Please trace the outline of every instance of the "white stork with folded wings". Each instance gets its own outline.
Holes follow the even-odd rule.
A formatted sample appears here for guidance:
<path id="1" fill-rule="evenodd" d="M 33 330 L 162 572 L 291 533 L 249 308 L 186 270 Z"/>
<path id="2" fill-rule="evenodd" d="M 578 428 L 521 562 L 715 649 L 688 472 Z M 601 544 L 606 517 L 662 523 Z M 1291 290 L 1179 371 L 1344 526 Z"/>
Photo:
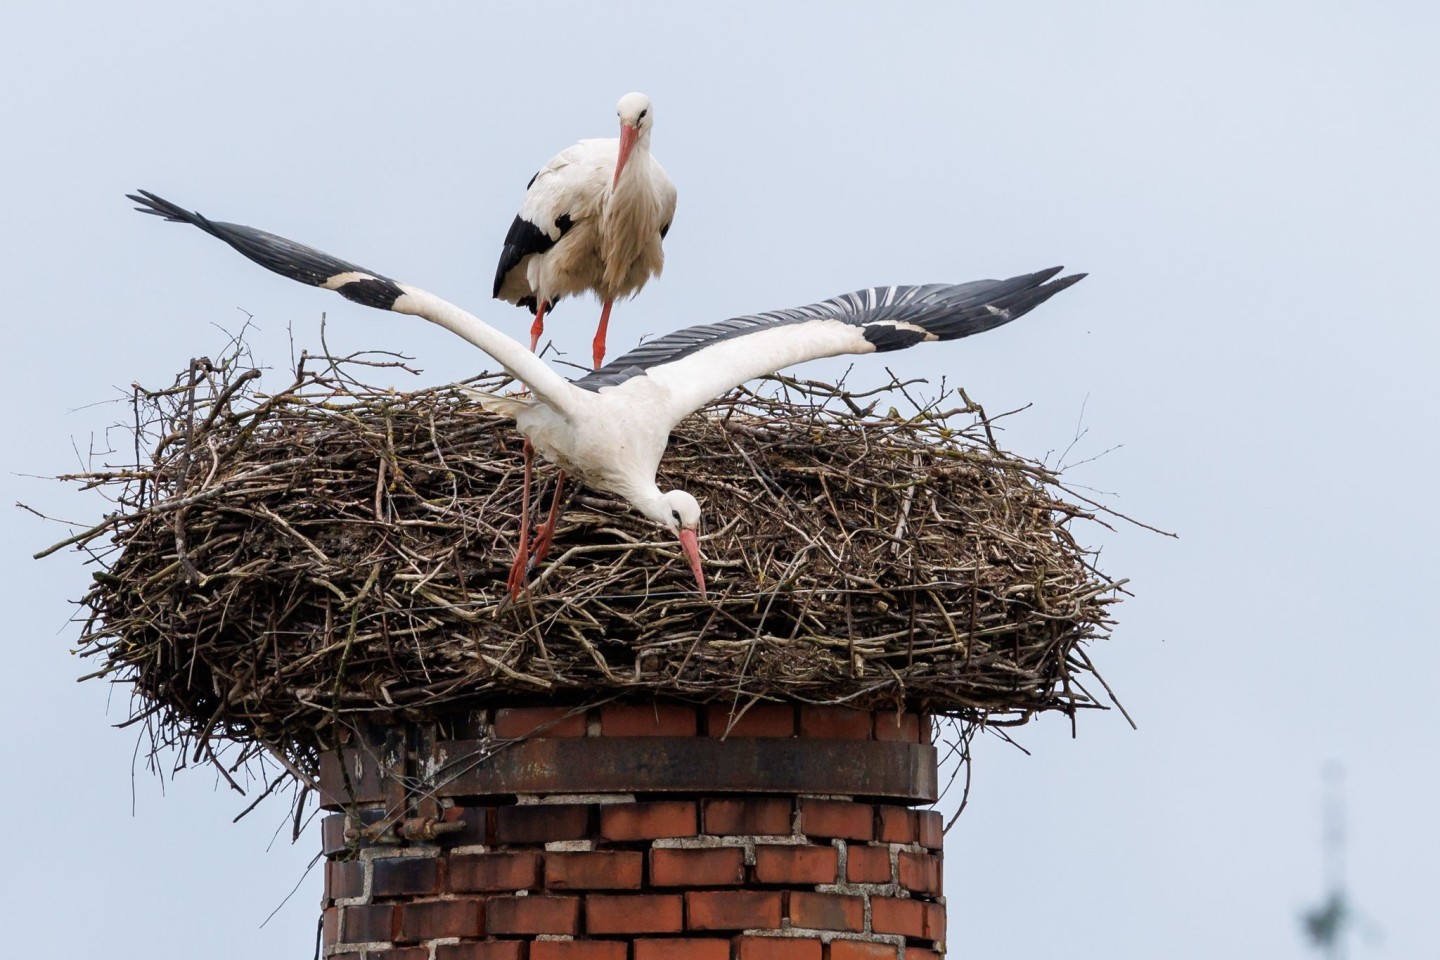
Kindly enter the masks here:
<path id="1" fill-rule="evenodd" d="M 697 537 L 702 512 L 695 498 L 683 490 L 660 491 L 654 479 L 674 426 L 684 417 L 746 381 L 808 359 L 896 350 L 922 342 L 962 338 L 1008 323 L 1084 277 L 1084 273 L 1057 278 L 1059 267 L 1007 279 L 913 286 L 874 287 L 815 304 L 689 327 L 652 340 L 573 382 L 564 379 L 526 347 L 458 307 L 426 291 L 342 261 L 320 251 L 254 228 L 213 221 L 144 191 L 130 197 L 142 211 L 200 227 L 264 267 L 300 282 L 329 289 L 363 305 L 419 316 L 456 333 L 491 356 L 531 391 L 529 397 L 478 395 L 484 407 L 510 417 L 541 454 L 590 487 L 621 496 L 645 517 L 676 534 L 685 551 L 702 594 L 705 588 Z"/>

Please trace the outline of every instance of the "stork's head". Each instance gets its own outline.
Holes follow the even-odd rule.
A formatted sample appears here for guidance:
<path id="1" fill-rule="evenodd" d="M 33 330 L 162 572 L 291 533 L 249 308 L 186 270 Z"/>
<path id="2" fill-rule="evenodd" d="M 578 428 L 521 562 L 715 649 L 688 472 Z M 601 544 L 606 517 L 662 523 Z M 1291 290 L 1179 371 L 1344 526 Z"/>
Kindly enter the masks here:
<path id="1" fill-rule="evenodd" d="M 612 186 L 618 185 L 620 177 L 636 141 L 650 130 L 653 122 L 653 108 L 648 97 L 642 93 L 632 92 L 622 97 L 617 105 L 617 112 L 620 122 L 620 137 L 618 158 Z"/>
<path id="2" fill-rule="evenodd" d="M 676 489 L 662 494 L 655 502 L 654 512 L 647 510 L 653 519 L 670 529 L 677 537 L 688 558 L 699 589 L 703 597 L 707 594 L 698 543 L 698 531 L 701 520 L 701 509 L 695 498 L 687 492 Z"/>

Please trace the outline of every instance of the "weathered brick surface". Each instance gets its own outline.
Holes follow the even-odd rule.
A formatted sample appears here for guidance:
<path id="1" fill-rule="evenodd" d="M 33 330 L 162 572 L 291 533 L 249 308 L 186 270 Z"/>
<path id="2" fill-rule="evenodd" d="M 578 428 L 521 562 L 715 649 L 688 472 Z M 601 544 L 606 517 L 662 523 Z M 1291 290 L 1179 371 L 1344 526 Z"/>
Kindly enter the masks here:
<path id="1" fill-rule="evenodd" d="M 694 891 L 685 893 L 685 901 L 688 930 L 738 930 L 762 928 L 779 928 L 783 911 L 782 893 L 766 891 Z"/>
<path id="2" fill-rule="evenodd" d="M 918 715 L 913 713 L 880 712 L 874 716 L 874 731 L 876 740 L 914 743 L 920 742 L 920 725 Z"/>
<path id="3" fill-rule="evenodd" d="M 397 930 L 398 908 L 392 904 L 346 906 L 341 910 L 340 943 L 383 942 L 393 940 Z"/>
<path id="4" fill-rule="evenodd" d="M 592 934 L 678 933 L 684 929 L 684 905 L 680 894 L 611 895 L 603 894 L 590 894 L 586 900 L 586 932 Z"/>
<path id="5" fill-rule="evenodd" d="M 483 932 L 481 899 L 477 898 L 462 898 L 447 900 L 427 900 L 406 902 L 401 908 L 400 932 L 397 940 L 409 942 L 450 937 L 477 937 Z"/>
<path id="6" fill-rule="evenodd" d="M 546 934 L 575 934 L 579 932 L 581 900 L 577 897 L 565 896 L 532 895 L 528 896 L 500 896 L 487 899 L 485 905 L 487 931 L 493 935 Z"/>
<path id="7" fill-rule="evenodd" d="M 723 793 L 695 796 L 691 786 L 675 800 L 649 782 L 644 793 L 502 795 L 479 779 L 446 793 L 407 792 L 407 781 L 382 781 L 364 786 L 381 799 L 358 802 L 322 820 L 321 845 L 326 854 L 321 938 L 329 960 L 902 960 L 936 960 L 945 935 L 941 851 L 943 823 L 939 814 L 894 801 L 868 802 L 778 794 Z M 623 703 L 595 707 L 539 733 L 536 727 L 568 713 L 566 709 L 518 707 L 487 711 L 464 721 L 520 737 L 707 737 L 712 750 L 732 717 L 726 704 L 703 707 Z M 916 715 L 757 704 L 728 731 L 729 738 L 816 737 L 895 742 L 927 742 L 928 720 Z M 423 839 L 345 835 L 348 822 L 362 826 L 414 817 L 439 819 L 462 829 Z M 399 758 L 394 772 L 423 773 L 428 732 L 403 737 L 394 731 L 362 735 Z M 486 734 L 456 723 L 445 736 L 473 740 Z"/>
<path id="8" fill-rule="evenodd" d="M 501 807 L 496 812 L 496 841 L 501 845 L 542 844 L 554 841 L 585 839 L 590 835 L 590 822 L 594 811 L 591 804 L 529 804 Z"/>
<path id="9" fill-rule="evenodd" d="M 827 960 L 897 960 L 899 948 L 895 945 L 884 943 L 877 943 L 855 940 L 834 940 L 829 944 Z M 907 948 L 907 960 L 912 960 L 914 948 Z"/>
<path id="10" fill-rule="evenodd" d="M 572 715 L 571 709 L 564 707 L 538 707 L 534 708 L 511 708 L 497 710 L 495 720 L 495 735 L 503 739 L 517 739 L 525 737 L 544 738 L 583 737 L 586 733 L 587 720 L 583 712 Z"/>
<path id="11" fill-rule="evenodd" d="M 796 735 L 796 707 L 780 704 L 757 704 L 737 715 L 727 707 L 712 706 L 707 709 L 706 721 L 708 733 L 713 737 L 754 738 L 786 738 Z"/>
<path id="12" fill-rule="evenodd" d="M 638 939 L 634 941 L 632 960 L 731 960 L 731 943 L 729 939 L 715 938 L 666 938 L 662 939 Z"/>
<path id="13" fill-rule="evenodd" d="M 401 857 L 377 859 L 372 862 L 372 896 L 377 898 L 401 896 L 432 895 L 439 892 L 438 862 L 434 857 Z"/>
<path id="14" fill-rule="evenodd" d="M 939 850 L 943 848 L 944 831 L 944 822 L 943 817 L 938 811 L 917 811 L 918 825 L 918 841 L 924 846 L 933 850 Z"/>
<path id="15" fill-rule="evenodd" d="M 325 866 L 325 896 L 327 900 L 348 899 L 358 898 L 364 895 L 364 864 L 358 861 L 328 861 Z"/>
<path id="16" fill-rule="evenodd" d="M 653 849 L 650 854 L 650 882 L 657 887 L 696 887 L 738 885 L 743 884 L 745 877 L 744 852 L 740 847 L 719 847 L 706 849 Z"/>
<path id="17" fill-rule="evenodd" d="M 872 839 L 874 834 L 874 809 L 871 805 L 847 801 L 817 800 L 806 798 L 800 802 L 800 831 L 808 836 L 840 838 L 867 841 Z"/>
<path id="18" fill-rule="evenodd" d="M 764 844 L 755 846 L 755 880 L 763 884 L 811 885 L 836 882 L 838 871 L 838 850 L 832 846 L 777 844 Z"/>
<path id="19" fill-rule="evenodd" d="M 851 844 L 847 851 L 846 879 L 853 883 L 887 883 L 892 881 L 891 853 L 889 847 L 873 847 Z"/>
<path id="20" fill-rule="evenodd" d="M 802 738 L 867 740 L 873 737 L 873 718 L 871 712 L 835 707 L 806 706 L 801 708 L 800 715 L 799 734 Z"/>
<path id="21" fill-rule="evenodd" d="M 628 960 L 628 944 L 621 941 L 602 941 L 580 940 L 578 941 L 538 941 L 530 945 L 529 960 Z"/>
<path id="22" fill-rule="evenodd" d="M 899 934 L 909 937 L 921 938 L 925 937 L 926 929 L 925 904 L 918 900 L 878 897 L 871 897 L 872 930 L 878 933 Z"/>
<path id="23" fill-rule="evenodd" d="M 778 798 L 750 798 L 738 799 L 725 798 L 706 800 L 703 806 L 704 833 L 715 835 L 787 835 L 792 834 L 793 800 Z"/>
<path id="24" fill-rule="evenodd" d="M 942 894 L 942 860 L 934 855 L 901 851 L 898 856 L 898 879 L 901 885 L 913 893 L 936 895 Z"/>
<path id="25" fill-rule="evenodd" d="M 794 891 L 789 894 L 789 914 L 792 926 L 810 929 L 860 931 L 864 929 L 864 897 L 858 896 Z"/>
<path id="26" fill-rule="evenodd" d="M 544 886 L 550 889 L 573 890 L 603 889 L 622 890 L 637 890 L 641 887 L 644 865 L 644 854 L 638 851 L 596 851 L 592 852 L 552 852 L 545 855 Z"/>
<path id="27" fill-rule="evenodd" d="M 529 850 L 503 853 L 454 855 L 448 861 L 448 887 L 453 892 L 512 892 L 524 889 L 538 889 L 540 884 L 541 854 Z"/>
<path id="28" fill-rule="evenodd" d="M 527 942 L 516 940 L 488 940 L 446 944 L 438 944 L 435 948 L 435 960 L 526 960 Z"/>
<path id="29" fill-rule="evenodd" d="M 600 807 L 600 836 L 606 840 L 623 841 L 692 837 L 698 834 L 698 809 L 695 801 L 659 801 L 636 803 L 607 804 Z"/>
<path id="30" fill-rule="evenodd" d="M 877 809 L 877 838 L 883 842 L 908 844 L 916 842 L 918 835 L 918 823 L 916 810 L 890 805 L 879 805 Z"/>
<path id="31" fill-rule="evenodd" d="M 818 939 L 787 937 L 740 936 L 736 938 L 735 943 L 737 960 L 822 960 L 822 941 Z"/>
<path id="32" fill-rule="evenodd" d="M 620 704 L 603 706 L 600 712 L 601 732 L 603 736 L 695 736 L 698 730 L 698 715 L 696 707 L 655 703 L 651 704 Z"/>

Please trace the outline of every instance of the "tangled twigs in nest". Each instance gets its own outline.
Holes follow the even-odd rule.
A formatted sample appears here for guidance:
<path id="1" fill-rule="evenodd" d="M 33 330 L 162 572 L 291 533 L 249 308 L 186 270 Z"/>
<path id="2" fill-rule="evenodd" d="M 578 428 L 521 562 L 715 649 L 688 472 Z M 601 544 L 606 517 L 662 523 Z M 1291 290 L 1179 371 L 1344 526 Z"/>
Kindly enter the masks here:
<path id="1" fill-rule="evenodd" d="M 135 685 L 135 716 L 149 725 L 156 743 L 209 759 L 230 742 L 228 769 L 268 752 L 301 778 L 314 774 L 317 752 L 334 742 L 333 725 L 355 715 L 397 712 L 413 718 L 535 697 L 574 702 L 623 694 L 731 701 L 751 697 L 917 710 L 991 724 L 1019 723 L 1039 711 L 1096 707 L 1084 683 L 1095 672 L 1081 644 L 1106 634 L 1119 585 L 1100 574 L 1070 531 L 1073 520 L 1095 520 L 1095 509 L 1062 490 L 1053 471 L 996 448 L 979 406 L 947 393 L 916 403 L 913 382 L 853 393 L 835 385 L 780 379 L 734 392 L 678 426 L 659 480 L 697 494 L 713 526 L 702 542 L 713 594 L 701 600 L 674 541 L 611 498 L 582 490 L 562 519 L 552 556 L 523 601 L 497 617 L 517 524 L 522 441 L 510 424 L 480 410 L 454 387 L 403 393 L 366 387 L 356 377 L 365 361 L 327 358 L 277 394 L 260 394 L 238 348 L 221 363 L 196 363 L 167 390 L 136 393 L 136 442 L 152 451 L 138 463 L 67 477 L 111 494 L 118 512 L 61 545 L 77 544 L 104 564 L 84 598 L 82 653 L 100 661 L 96 673 Z"/>

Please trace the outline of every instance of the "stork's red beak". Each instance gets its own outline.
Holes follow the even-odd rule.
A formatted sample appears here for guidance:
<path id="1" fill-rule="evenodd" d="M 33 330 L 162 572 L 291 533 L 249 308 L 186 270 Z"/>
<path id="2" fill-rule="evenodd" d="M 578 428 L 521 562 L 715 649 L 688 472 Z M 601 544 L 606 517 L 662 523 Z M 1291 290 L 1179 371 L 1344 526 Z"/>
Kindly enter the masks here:
<path id="1" fill-rule="evenodd" d="M 697 535 L 696 531 L 688 529 L 681 529 L 678 533 L 679 540 L 690 562 L 691 568 L 702 597 L 707 597 L 705 580 L 702 567 Z"/>
<path id="2" fill-rule="evenodd" d="M 618 186 L 618 182 L 639 134 L 639 127 L 621 123 L 618 157 L 612 186 L 612 190 Z"/>

